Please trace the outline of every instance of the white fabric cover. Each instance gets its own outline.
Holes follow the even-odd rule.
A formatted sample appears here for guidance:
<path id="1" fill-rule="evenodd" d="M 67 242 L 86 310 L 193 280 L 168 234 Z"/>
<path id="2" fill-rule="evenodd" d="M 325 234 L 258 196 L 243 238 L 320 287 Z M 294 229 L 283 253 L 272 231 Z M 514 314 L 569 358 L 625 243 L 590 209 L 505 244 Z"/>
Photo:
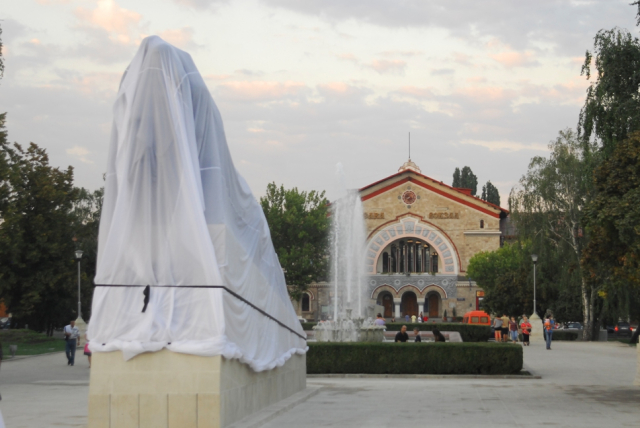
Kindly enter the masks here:
<path id="1" fill-rule="evenodd" d="M 145 38 L 123 77 L 114 109 L 114 117 L 99 237 L 96 284 L 129 285 L 224 285 L 306 338 L 288 296 L 283 273 L 272 244 L 267 223 L 261 208 L 244 180 L 235 169 L 228 148 L 220 114 L 190 55 L 172 46 L 156 36 Z M 126 360 L 140 353 L 158 351 L 164 348 L 177 352 L 206 356 L 220 355 L 247 363 L 257 372 L 281 366 L 293 353 L 306 353 L 306 341 L 222 289 L 172 288 L 152 288 L 147 310 L 143 314 L 143 287 L 95 287 L 88 335 L 92 352 L 122 351 Z"/>

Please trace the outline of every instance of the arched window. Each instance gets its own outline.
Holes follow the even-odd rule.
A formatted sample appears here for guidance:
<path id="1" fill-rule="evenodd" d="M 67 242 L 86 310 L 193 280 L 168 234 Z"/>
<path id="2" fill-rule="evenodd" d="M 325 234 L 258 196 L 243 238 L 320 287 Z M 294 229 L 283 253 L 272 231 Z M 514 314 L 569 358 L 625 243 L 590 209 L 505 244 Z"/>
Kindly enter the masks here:
<path id="1" fill-rule="evenodd" d="M 438 272 L 438 255 L 437 253 L 433 253 L 433 254 L 431 257 L 431 263 L 432 267 L 431 272 L 436 273 Z"/>
<path id="2" fill-rule="evenodd" d="M 387 252 L 384 252 L 383 255 L 383 259 L 382 263 L 383 269 L 383 273 L 388 273 L 389 271 L 389 256 Z"/>
<path id="3" fill-rule="evenodd" d="M 433 248 L 421 239 L 411 238 L 394 241 L 387 245 L 380 256 L 382 259 L 382 273 L 423 273 L 434 272 L 433 268 L 434 264 L 432 254 Z M 437 270 L 437 261 L 435 265 Z"/>
<path id="4" fill-rule="evenodd" d="M 310 297 L 308 293 L 304 293 L 302 296 L 301 309 L 302 312 L 309 312 L 310 310 Z"/>

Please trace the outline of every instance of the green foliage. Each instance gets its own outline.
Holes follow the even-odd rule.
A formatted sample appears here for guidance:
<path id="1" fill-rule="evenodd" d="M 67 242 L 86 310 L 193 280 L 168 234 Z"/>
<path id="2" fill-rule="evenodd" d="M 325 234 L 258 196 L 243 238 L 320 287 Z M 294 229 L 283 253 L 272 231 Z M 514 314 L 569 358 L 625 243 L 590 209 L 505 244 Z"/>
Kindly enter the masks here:
<path id="1" fill-rule="evenodd" d="M 467 275 L 475 281 L 486 293 L 482 302 L 484 310 L 491 314 L 507 314 L 511 317 L 531 312 L 533 297 L 533 284 L 528 281 L 533 268 L 529 254 L 529 246 L 524 246 L 519 242 L 507 244 L 495 251 L 476 253 L 471 259 L 467 268 Z"/>
<path id="2" fill-rule="evenodd" d="M 2 29 L 0 26 L 0 78 L 4 77 L 3 76 L 4 70 L 4 62 L 2 57 L 3 51 L 3 46 L 1 37 L 2 35 Z"/>
<path id="3" fill-rule="evenodd" d="M 9 145 L 4 127 L 6 115 L 0 117 L 0 217 L 0 297 L 6 304 L 15 324 L 52 334 L 54 327 L 60 327 L 77 316 L 77 273 L 74 252 L 78 248 L 85 252 L 82 267 L 82 304 L 87 318 L 92 295 L 91 279 L 95 274 L 95 263 L 97 248 L 97 233 L 102 197 L 102 189 L 93 193 L 73 187 L 73 171 L 71 167 L 64 170 L 50 166 L 48 156 L 45 150 L 32 143 L 25 149 L 20 144 Z"/>
<path id="4" fill-rule="evenodd" d="M 455 187 L 460 188 L 461 186 L 461 174 L 460 169 L 456 167 L 454 172 L 453 175 L 453 181 L 452 186 Z"/>
<path id="5" fill-rule="evenodd" d="M 386 331 L 399 331 L 403 325 L 407 326 L 408 331 L 412 331 L 416 327 L 425 332 L 427 331 L 431 331 L 436 328 L 442 332 L 448 331 L 459 332 L 464 342 L 486 342 L 491 336 L 491 326 L 476 325 L 457 323 L 437 323 L 427 322 L 425 323 L 386 323 Z"/>
<path id="6" fill-rule="evenodd" d="M 477 177 L 472 171 L 470 167 L 466 166 L 461 169 L 456 168 L 453 175 L 453 180 L 452 187 L 471 189 L 471 194 L 475 196 L 477 193 L 477 183 L 478 185 Z"/>
<path id="7" fill-rule="evenodd" d="M 466 166 L 461 170 L 460 182 L 461 186 L 460 187 L 464 188 L 471 189 L 471 194 L 475 196 L 477 193 L 477 186 L 478 182 L 477 177 L 472 171 L 470 167 Z"/>
<path id="8" fill-rule="evenodd" d="M 500 197 L 498 189 L 489 181 L 487 181 L 486 185 L 483 186 L 481 199 L 498 206 L 500 206 Z"/>
<path id="9" fill-rule="evenodd" d="M 328 214 L 329 202 L 325 197 L 323 192 L 312 191 L 307 193 L 296 188 L 286 190 L 283 186 L 277 187 L 273 182 L 267 186 L 266 196 L 260 198 L 260 202 L 269 226 L 274 247 L 281 265 L 284 269 L 287 282 L 292 299 L 298 300 L 311 282 L 323 279 L 327 274 L 329 257 L 328 250 L 328 235 L 330 224 Z"/>
<path id="10" fill-rule="evenodd" d="M 610 30 L 601 30 L 595 35 L 593 52 L 586 52 L 582 73 L 590 80 L 592 73 L 592 60 L 595 67 L 595 79 L 588 88 L 585 103 L 580 113 L 579 132 L 585 143 L 595 138 L 601 146 L 603 156 L 608 157 L 613 151 L 618 143 L 626 139 L 631 132 L 640 129 L 640 98 L 638 94 L 640 87 L 640 41 L 627 30 L 618 28 Z"/>
<path id="11" fill-rule="evenodd" d="M 478 343 L 309 343 L 309 350 L 306 355 L 307 373 L 312 374 L 347 373 L 386 374 L 516 374 L 523 369 L 523 347 L 508 344 Z"/>

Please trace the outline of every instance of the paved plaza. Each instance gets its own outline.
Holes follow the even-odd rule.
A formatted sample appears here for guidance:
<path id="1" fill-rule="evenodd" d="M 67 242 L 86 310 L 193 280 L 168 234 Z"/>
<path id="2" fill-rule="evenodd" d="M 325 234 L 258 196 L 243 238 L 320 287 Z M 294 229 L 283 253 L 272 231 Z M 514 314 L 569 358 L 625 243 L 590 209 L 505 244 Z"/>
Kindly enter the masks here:
<path id="1" fill-rule="evenodd" d="M 542 343 L 524 349 L 526 367 L 542 379 L 463 379 L 459 378 L 395 379 L 367 378 L 359 379 L 309 378 L 308 386 L 320 386 L 319 392 L 286 412 L 281 412 L 263 426 L 284 428 L 311 425 L 318 427 L 388 427 L 411 426 L 448 427 L 531 427 L 545 425 L 560 427 L 640 427 L 640 387 L 633 386 L 637 356 L 636 349 L 617 343 L 554 342 L 552 351 L 546 351 Z M 85 356 L 78 355 L 76 366 L 68 367 L 63 353 L 4 362 L 0 370 L 1 410 L 8 428 L 81 427 L 86 425 L 89 370 Z"/>

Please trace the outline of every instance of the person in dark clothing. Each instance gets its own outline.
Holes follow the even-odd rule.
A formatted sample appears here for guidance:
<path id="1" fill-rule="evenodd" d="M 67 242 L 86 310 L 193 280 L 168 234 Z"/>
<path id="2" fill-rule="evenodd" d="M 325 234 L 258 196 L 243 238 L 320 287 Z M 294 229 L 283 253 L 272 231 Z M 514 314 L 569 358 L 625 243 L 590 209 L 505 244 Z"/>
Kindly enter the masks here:
<path id="1" fill-rule="evenodd" d="M 415 338 L 415 342 L 422 342 L 420 334 L 419 329 L 420 328 L 416 327 L 414 329 Z"/>
<path id="2" fill-rule="evenodd" d="M 397 333 L 395 338 L 395 342 L 407 342 L 408 340 L 408 335 L 406 332 L 407 328 L 406 325 L 404 325 L 400 328 L 402 329 Z"/>
<path id="3" fill-rule="evenodd" d="M 438 329 L 433 329 L 432 332 L 434 336 L 434 341 L 437 342 L 445 342 L 445 338 L 442 334 Z"/>

